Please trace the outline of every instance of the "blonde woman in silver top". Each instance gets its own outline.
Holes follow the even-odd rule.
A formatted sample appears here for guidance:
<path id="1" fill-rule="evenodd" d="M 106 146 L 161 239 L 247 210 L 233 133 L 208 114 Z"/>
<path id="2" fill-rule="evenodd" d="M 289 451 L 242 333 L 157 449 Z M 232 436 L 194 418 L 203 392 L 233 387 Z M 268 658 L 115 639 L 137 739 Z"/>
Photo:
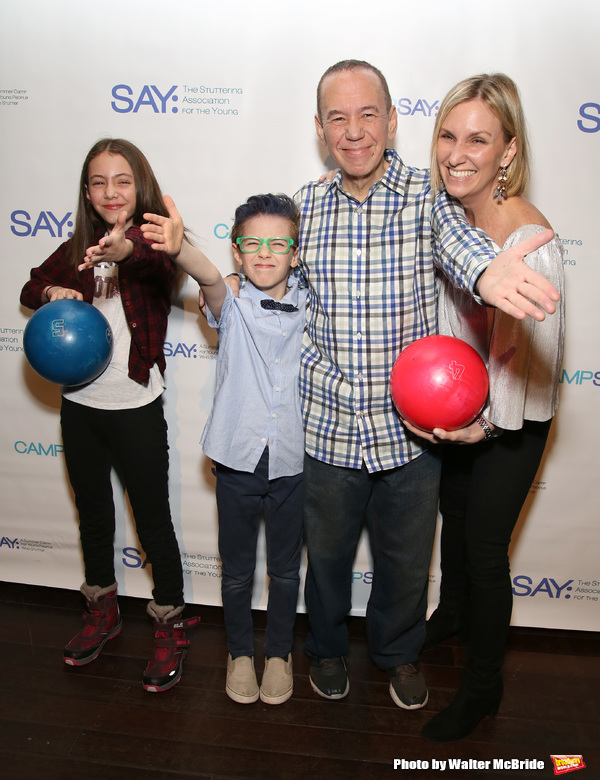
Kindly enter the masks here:
<path id="1" fill-rule="evenodd" d="M 487 406 L 477 421 L 460 431 L 448 432 L 438 429 L 430 436 L 411 427 L 414 432 L 436 442 L 444 441 L 440 509 L 443 519 L 441 550 L 442 577 L 440 603 L 427 624 L 426 648 L 459 631 L 467 642 L 467 658 L 463 682 L 452 703 L 424 726 L 423 736 L 436 742 L 465 738 L 486 715 L 496 714 L 502 695 L 502 667 L 512 609 L 512 590 L 508 552 L 511 535 L 540 463 L 557 403 L 559 373 L 562 361 L 564 326 L 564 282 L 561 244 L 558 238 L 526 257 L 526 262 L 552 282 L 562 296 L 556 312 L 539 322 L 532 319 L 518 320 L 476 303 L 444 279 L 440 279 L 439 332 L 461 338 L 476 348 L 488 366 L 490 390 Z M 529 174 L 527 138 L 520 97 L 513 81 L 502 73 L 468 78 L 452 88 L 441 104 L 433 135 L 431 172 L 433 197 L 443 187 L 463 204 L 468 222 L 482 230 L 503 250 L 550 226 L 540 211 L 523 197 Z M 454 447 L 451 443 L 474 444 Z"/>

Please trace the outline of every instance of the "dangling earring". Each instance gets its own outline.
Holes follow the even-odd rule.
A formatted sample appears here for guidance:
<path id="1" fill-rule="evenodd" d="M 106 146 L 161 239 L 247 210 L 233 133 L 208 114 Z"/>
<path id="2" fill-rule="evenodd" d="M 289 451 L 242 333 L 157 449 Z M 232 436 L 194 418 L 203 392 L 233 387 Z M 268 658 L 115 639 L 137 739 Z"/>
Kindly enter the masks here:
<path id="1" fill-rule="evenodd" d="M 507 180 L 507 166 L 501 166 L 500 171 L 498 177 L 498 182 L 495 188 L 493 196 L 499 204 L 500 203 L 507 198 L 506 182 Z"/>

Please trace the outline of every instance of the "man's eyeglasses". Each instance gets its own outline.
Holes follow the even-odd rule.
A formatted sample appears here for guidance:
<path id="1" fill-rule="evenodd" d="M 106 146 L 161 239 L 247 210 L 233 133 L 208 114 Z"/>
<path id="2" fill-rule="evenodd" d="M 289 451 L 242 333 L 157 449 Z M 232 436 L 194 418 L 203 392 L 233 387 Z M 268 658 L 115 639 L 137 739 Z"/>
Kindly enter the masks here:
<path id="1" fill-rule="evenodd" d="M 289 252 L 294 243 L 294 239 L 279 237 L 261 238 L 250 236 L 246 236 L 235 239 L 242 253 L 255 253 L 259 252 L 263 244 L 266 243 L 270 251 L 276 254 L 283 254 Z"/>

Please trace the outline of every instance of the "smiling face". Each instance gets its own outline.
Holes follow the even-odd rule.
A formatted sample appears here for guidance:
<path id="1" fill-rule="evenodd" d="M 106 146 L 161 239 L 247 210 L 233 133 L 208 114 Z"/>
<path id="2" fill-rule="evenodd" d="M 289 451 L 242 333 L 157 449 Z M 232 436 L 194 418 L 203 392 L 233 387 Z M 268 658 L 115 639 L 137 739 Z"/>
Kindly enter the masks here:
<path id="1" fill-rule="evenodd" d="M 241 267 L 243 272 L 255 286 L 276 300 L 281 300 L 286 292 L 290 269 L 296 266 L 298 261 L 298 247 L 291 247 L 286 253 L 274 253 L 269 247 L 265 241 L 256 253 L 242 253 L 236 244 L 232 244 L 234 257 Z M 294 238 L 293 226 L 289 218 L 273 215 L 261 214 L 248 219 L 244 224 L 241 231 L 241 236 L 253 236 L 257 238 Z"/>
<path id="2" fill-rule="evenodd" d="M 500 121 L 481 99 L 473 99 L 459 104 L 450 111 L 441 125 L 437 140 L 436 157 L 442 179 L 449 194 L 460 200 L 464 207 L 471 210 L 492 200 L 500 167 L 510 163 L 516 152 L 516 139 L 506 140 Z"/>
<path id="3" fill-rule="evenodd" d="M 132 170 L 126 159 L 121 155 L 103 151 L 89 162 L 86 189 L 86 196 L 94 209 L 109 230 L 116 223 L 118 215 L 122 210 L 128 214 L 127 229 L 131 225 L 136 206 L 136 188 Z"/>
<path id="4" fill-rule="evenodd" d="M 380 179 L 388 166 L 383 155 L 388 144 L 394 137 L 397 125 L 397 115 L 394 107 L 387 109 L 383 89 L 376 73 L 364 68 L 358 68 L 329 74 L 322 82 L 320 98 L 321 116 L 315 116 L 317 134 L 341 170 L 344 188 L 361 199 L 367 194 L 370 186 Z"/>

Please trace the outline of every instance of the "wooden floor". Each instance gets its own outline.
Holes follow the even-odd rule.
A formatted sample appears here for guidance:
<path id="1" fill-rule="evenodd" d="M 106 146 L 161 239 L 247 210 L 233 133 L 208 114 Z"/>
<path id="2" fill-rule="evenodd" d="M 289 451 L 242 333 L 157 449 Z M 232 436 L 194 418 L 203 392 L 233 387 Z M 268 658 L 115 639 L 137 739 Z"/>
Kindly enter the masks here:
<path id="1" fill-rule="evenodd" d="M 349 663 L 351 690 L 346 700 L 331 703 L 316 696 L 309 686 L 307 660 L 301 651 L 307 618 L 299 614 L 294 652 L 295 692 L 289 702 L 279 706 L 235 704 L 224 693 L 226 653 L 221 609 L 190 605 L 186 614 L 200 613 L 203 621 L 195 631 L 180 684 L 165 694 L 149 694 L 141 687 L 141 675 L 152 645 L 150 620 L 145 616 L 145 600 L 120 597 L 124 626 L 121 635 L 108 643 L 98 660 L 80 670 L 62 664 L 61 648 L 79 626 L 83 599 L 78 592 L 0 582 L 0 778 L 119 780 L 182 778 L 277 780 L 362 780 L 402 776 L 413 778 L 554 778 L 551 754 L 581 755 L 587 767 L 576 778 L 600 780 L 600 634 L 512 628 L 505 670 L 505 695 L 498 717 L 485 720 L 468 740 L 444 745 L 426 743 L 419 734 L 424 723 L 450 700 L 460 678 L 464 650 L 453 640 L 422 655 L 421 665 L 431 690 L 427 708 L 408 713 L 396 707 L 389 696 L 387 677 L 370 663 L 364 636 L 364 619 L 354 617 L 350 622 L 352 639 Z M 491 762 L 495 759 L 543 762 L 543 769 L 449 769 L 433 768 L 434 763 L 452 760 Z M 262 670 L 263 613 L 257 614 L 257 668 Z M 430 768 L 394 768 L 394 760 L 427 763 Z"/>

